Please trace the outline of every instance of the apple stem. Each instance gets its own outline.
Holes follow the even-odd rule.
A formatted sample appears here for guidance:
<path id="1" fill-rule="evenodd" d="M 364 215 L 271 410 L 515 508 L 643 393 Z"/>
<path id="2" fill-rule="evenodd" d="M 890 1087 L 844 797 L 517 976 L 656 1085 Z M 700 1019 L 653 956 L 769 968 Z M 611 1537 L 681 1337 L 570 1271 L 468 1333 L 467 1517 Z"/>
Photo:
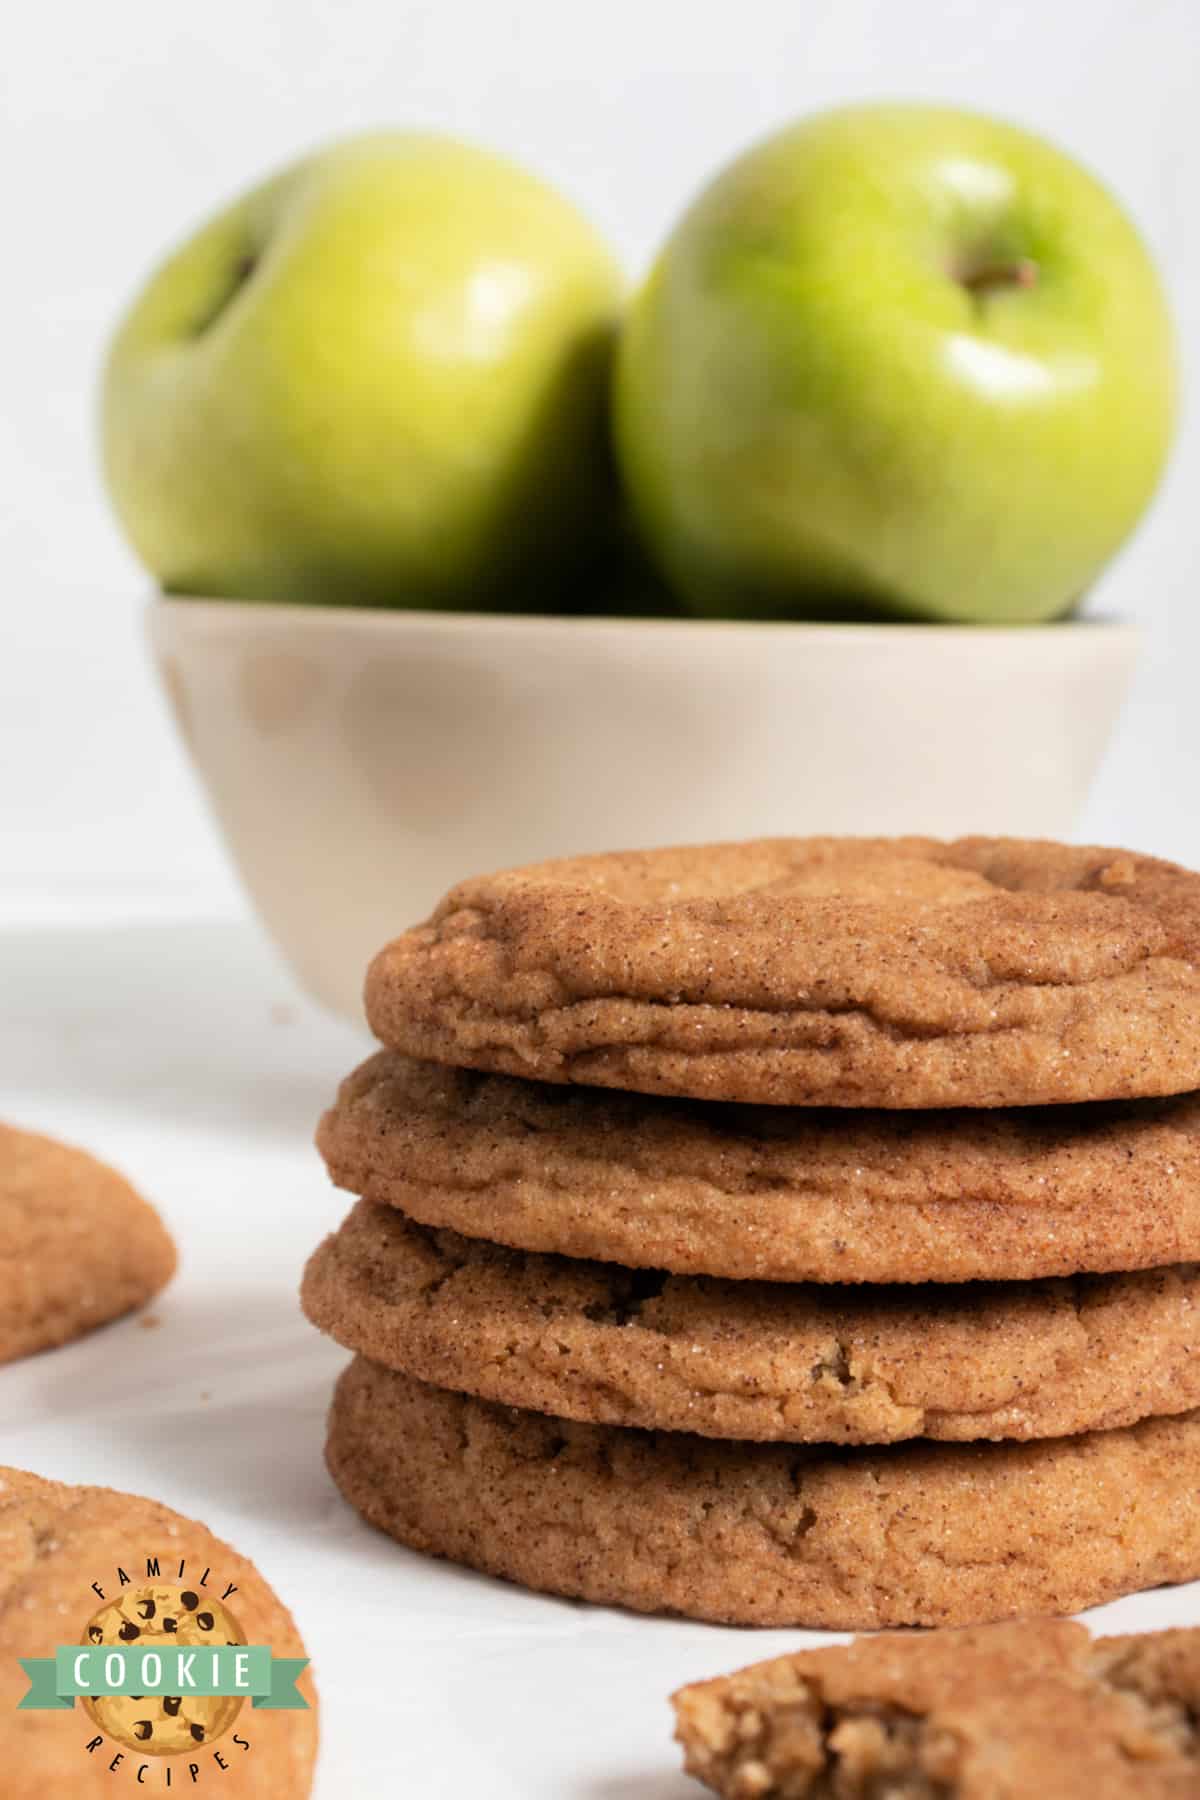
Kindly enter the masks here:
<path id="1" fill-rule="evenodd" d="M 958 278 L 966 289 L 974 295 L 982 295 L 996 288 L 1011 286 L 1026 289 L 1033 287 L 1038 279 L 1038 265 L 1030 258 L 1018 258 L 1009 261 L 986 263 L 959 274 Z"/>

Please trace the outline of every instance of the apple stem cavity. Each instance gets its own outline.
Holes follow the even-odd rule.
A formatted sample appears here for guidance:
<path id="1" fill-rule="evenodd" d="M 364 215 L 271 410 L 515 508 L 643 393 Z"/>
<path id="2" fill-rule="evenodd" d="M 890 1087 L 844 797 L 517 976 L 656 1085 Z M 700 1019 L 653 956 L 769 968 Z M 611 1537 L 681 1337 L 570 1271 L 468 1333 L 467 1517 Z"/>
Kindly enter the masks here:
<path id="1" fill-rule="evenodd" d="M 254 273 L 259 261 L 258 255 L 252 252 L 246 252 L 237 261 L 232 268 L 230 285 L 218 298 L 215 304 L 198 319 L 193 328 L 193 336 L 198 337 L 209 330 L 224 313 L 234 299 L 241 291 Z"/>
<path id="2" fill-rule="evenodd" d="M 1038 265 L 1033 259 L 1025 257 L 985 262 L 956 271 L 955 278 L 976 298 L 985 298 L 994 291 L 1005 288 L 1029 289 L 1036 285 L 1039 274 Z"/>

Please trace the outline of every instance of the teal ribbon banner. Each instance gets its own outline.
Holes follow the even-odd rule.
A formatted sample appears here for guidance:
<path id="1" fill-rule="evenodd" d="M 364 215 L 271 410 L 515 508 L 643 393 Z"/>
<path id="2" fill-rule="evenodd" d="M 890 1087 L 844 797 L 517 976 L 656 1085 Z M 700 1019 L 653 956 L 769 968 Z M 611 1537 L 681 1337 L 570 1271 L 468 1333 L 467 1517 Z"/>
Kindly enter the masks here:
<path id="1" fill-rule="evenodd" d="M 308 1703 L 295 1688 L 296 1679 L 307 1665 L 308 1658 L 275 1658 L 268 1646 L 170 1646 L 150 1644 L 130 1647 L 59 1645 L 53 1658 L 19 1658 L 31 1686 L 17 1708 L 28 1710 L 70 1710 L 77 1696 L 97 1698 L 119 1695 L 244 1696 L 259 1710 L 306 1710 Z"/>

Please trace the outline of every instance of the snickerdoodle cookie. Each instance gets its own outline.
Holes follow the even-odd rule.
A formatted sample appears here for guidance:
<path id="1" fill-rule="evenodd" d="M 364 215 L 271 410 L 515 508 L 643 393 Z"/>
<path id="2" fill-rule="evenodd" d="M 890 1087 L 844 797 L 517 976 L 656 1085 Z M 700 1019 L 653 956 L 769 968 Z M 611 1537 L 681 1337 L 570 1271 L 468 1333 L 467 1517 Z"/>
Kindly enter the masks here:
<path id="1" fill-rule="evenodd" d="M 965 1800 L 1074 1800 L 1183 1800 L 1200 1792 L 1200 1629 L 1092 1640 L 1083 1626 L 1066 1621 L 1040 1620 L 928 1634 L 889 1635 L 788 1655 L 681 1689 L 672 1699 L 687 1771 L 726 1800 L 868 1799 L 884 1795 Z"/>
<path id="2" fill-rule="evenodd" d="M 953 1441 L 1061 1436 L 1200 1407 L 1200 1270 L 1196 1266 L 1037 1283 L 855 1289 L 709 1280 L 521 1252 L 416 1225 L 395 1210 L 363 1201 L 309 1259 L 301 1294 L 311 1322 L 371 1360 L 441 1386 L 506 1404 L 579 1420 L 756 1440 L 882 1443 L 917 1437 Z"/>
<path id="3" fill-rule="evenodd" d="M 444 1068 L 383 1051 L 347 1077 L 317 1136 L 334 1181 L 358 1195 L 395 1205 L 420 1222 L 522 1248 L 692 1274 L 781 1281 L 910 1282 L 1020 1279 L 1200 1262 L 1200 1096 L 1103 1106 L 902 1114 L 733 1106 L 562 1087 Z"/>
<path id="4" fill-rule="evenodd" d="M 988 838 L 912 839 L 781 839 L 573 858 L 466 880 L 450 892 L 427 922 L 384 947 L 368 970 L 366 1000 L 370 1024 L 384 1044 L 435 1061 L 557 1081 L 744 1102 L 886 1108 L 990 1107 L 1160 1095 L 1200 1087 L 1200 877 L 1168 863 L 1116 850 Z"/>
<path id="5" fill-rule="evenodd" d="M 211 1728 L 199 1703 L 176 1695 L 174 1704 L 149 1695 L 93 1704 L 93 1717 L 17 1708 L 30 1683 L 17 1658 L 53 1658 L 60 1643 L 108 1641 L 104 1608 L 130 1614 L 120 1639 L 158 1645 L 226 1640 L 213 1631 L 233 1613 L 245 1644 L 268 1646 L 276 1657 L 304 1657 L 304 1649 L 290 1614 L 251 1562 L 197 1523 L 152 1500 L 97 1487 L 63 1485 L 17 1470 L 0 1467 L 0 1754 L 5 1800 L 45 1800 L 45 1796 L 111 1796 L 115 1790 L 113 1757 L 131 1784 L 144 1757 L 147 1791 L 161 1787 L 154 1739 L 179 1732 L 181 1717 L 196 1726 L 178 1763 L 165 1762 L 186 1787 L 206 1777 L 222 1795 L 258 1800 L 297 1800 L 310 1792 L 317 1741 L 315 1701 L 309 1670 L 298 1677 L 308 1710 L 257 1710 L 244 1703 L 237 1719 L 214 1718 Z M 122 1711 L 137 1713 L 127 1732 Z M 96 1723 L 95 1709 L 109 1708 Z"/>
<path id="6" fill-rule="evenodd" d="M 169 1280 L 176 1266 L 176 1249 L 157 1213 L 119 1174 L 87 1153 L 37 1134 L 0 1124 L 0 1363 L 64 1343 L 141 1305 Z"/>
<path id="7" fill-rule="evenodd" d="M 1025 1614 L 1073 1612 L 1134 1590 L 1200 1576 L 1200 1411 L 1076 1437 L 1025 1444 L 925 1444 L 837 1449 L 729 1442 L 553 1419 L 434 1388 L 358 1357 L 340 1378 L 331 1413 L 326 1460 L 344 1496 L 371 1522 L 408 1545 L 541 1590 L 652 1612 L 672 1612 L 726 1623 L 842 1629 L 978 1623 Z"/>

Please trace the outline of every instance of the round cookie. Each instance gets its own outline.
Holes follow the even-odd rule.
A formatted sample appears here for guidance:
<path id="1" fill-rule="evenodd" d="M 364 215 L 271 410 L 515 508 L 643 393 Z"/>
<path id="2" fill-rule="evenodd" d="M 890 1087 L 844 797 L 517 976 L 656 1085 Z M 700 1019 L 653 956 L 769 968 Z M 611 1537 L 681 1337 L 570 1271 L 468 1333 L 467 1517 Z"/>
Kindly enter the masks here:
<path id="1" fill-rule="evenodd" d="M 0 1363 L 67 1342 L 142 1305 L 169 1280 L 176 1267 L 176 1249 L 157 1213 L 120 1175 L 85 1152 L 37 1134 L 0 1124 L 0 1308 Z"/>
<path id="2" fill-rule="evenodd" d="M 453 888 L 428 921 L 381 950 L 368 971 L 365 1004 L 374 1033 L 390 1047 L 436 1061 L 555 1081 L 754 1103 L 897 1108 L 990 1107 L 1160 1095 L 1200 1087 L 1200 877 L 1174 865 L 1121 851 L 1020 840 L 971 838 L 950 842 L 910 839 L 780 839 L 573 858 L 476 878 Z"/>
<path id="3" fill-rule="evenodd" d="M 854 1289 L 724 1281 L 631 1271 L 612 1265 L 525 1253 L 419 1226 L 394 1210 L 360 1200 L 339 1231 L 316 1250 L 305 1271 L 301 1302 L 313 1323 L 370 1360 L 440 1386 L 504 1404 L 577 1420 L 766 1442 L 883 1443 L 918 1437 L 949 1441 L 1064 1436 L 1200 1407 L 1200 1269 L 1196 1266 L 1032 1284 Z"/>
<path id="4" fill-rule="evenodd" d="M 1041 1443 L 825 1449 L 734 1443 L 550 1419 L 437 1389 L 357 1358 L 339 1380 L 331 1412 L 326 1461 L 345 1498 L 371 1522 L 407 1545 L 540 1590 L 643 1611 L 675 1613 L 722 1623 L 857 1630 L 886 1626 L 970 1624 L 1016 1616 L 1078 1611 L 1138 1589 L 1200 1576 L 1200 1413 Z"/>
<path id="5" fill-rule="evenodd" d="M 560 1087 L 448 1069 L 383 1051 L 349 1075 L 318 1129 L 318 1142 L 334 1181 L 358 1195 L 396 1206 L 420 1222 L 521 1248 L 681 1273 L 779 1281 L 904 1283 L 1023 1279 L 1200 1262 L 1200 1095 L 1108 1106 L 902 1114 L 727 1106 Z"/>
<path id="6" fill-rule="evenodd" d="M 71 1717 L 59 1712 L 17 1710 L 29 1684 L 17 1658 L 52 1656 L 59 1643 L 108 1641 L 108 1629 L 146 1632 L 147 1625 L 162 1625 L 156 1596 L 177 1594 L 169 1578 L 183 1561 L 185 1592 L 194 1580 L 196 1607 L 183 1607 L 176 1619 L 181 1641 L 212 1641 L 229 1614 L 242 1642 L 268 1645 L 277 1657 L 306 1654 L 291 1616 L 253 1564 L 199 1524 L 150 1499 L 94 1487 L 62 1485 L 19 1470 L 0 1467 L 0 1758 L 6 1800 L 45 1800 L 46 1795 L 112 1796 L 111 1758 L 123 1753 L 122 1774 L 131 1781 L 140 1762 L 149 1764 L 143 1786 L 159 1789 L 163 1779 L 153 1764 L 164 1751 L 132 1728 L 164 1705 L 143 1695 L 125 1733 L 125 1700 L 97 1704 L 114 1708 L 112 1718 Z M 203 1743 L 190 1731 L 180 1762 L 162 1764 L 190 1789 L 189 1763 L 233 1800 L 300 1800 L 310 1792 L 317 1744 L 316 1702 L 309 1669 L 297 1684 L 310 1705 L 307 1711 L 246 1710 L 220 1742 L 206 1727 L 218 1710 L 242 1702 L 186 1700 L 168 1722 L 172 1729 L 185 1712 L 206 1726 Z M 153 1555 L 161 1561 L 161 1578 L 136 1582 Z M 138 1609 L 137 1595 L 156 1600 L 156 1617 L 148 1622 Z M 112 1725 L 117 1728 L 93 1754 L 85 1746 Z M 121 1589 L 117 1567 L 131 1575 L 131 1586 Z M 99 1606 L 91 1584 L 105 1589 Z M 223 1771 L 214 1759 L 219 1751 L 228 1765 Z M 234 1734 L 250 1744 L 234 1747 Z M 221 1600 L 231 1583 L 237 1591 Z"/>

